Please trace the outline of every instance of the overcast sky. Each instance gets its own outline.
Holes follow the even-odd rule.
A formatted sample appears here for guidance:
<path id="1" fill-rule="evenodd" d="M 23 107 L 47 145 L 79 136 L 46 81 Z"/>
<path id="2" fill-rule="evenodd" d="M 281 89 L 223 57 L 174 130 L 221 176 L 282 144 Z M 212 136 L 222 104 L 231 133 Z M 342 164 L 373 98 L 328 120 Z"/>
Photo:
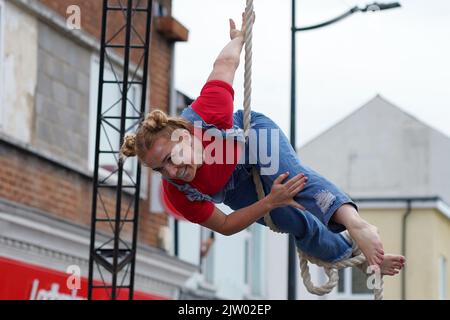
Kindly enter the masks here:
<path id="1" fill-rule="evenodd" d="M 399 0 L 403 8 L 367 14 L 357 13 L 338 23 L 317 30 L 297 33 L 297 144 L 302 145 L 333 125 L 378 94 L 450 137 L 450 0 Z M 289 134 L 290 101 L 290 38 L 291 0 L 254 0 L 256 19 L 253 42 L 253 83 L 252 106 L 253 110 L 265 113 L 273 119 Z M 228 18 L 239 20 L 245 5 L 246 0 L 173 0 L 173 15 L 190 30 L 189 42 L 176 44 L 175 84 L 177 89 L 194 98 L 198 95 L 211 70 L 214 59 L 229 39 L 228 30 Z M 297 0 L 297 27 L 322 22 L 339 15 L 355 5 L 364 5 L 374 1 L 336 0 Z M 241 108 L 243 93 L 243 60 L 234 84 L 236 93 L 235 110 Z"/>

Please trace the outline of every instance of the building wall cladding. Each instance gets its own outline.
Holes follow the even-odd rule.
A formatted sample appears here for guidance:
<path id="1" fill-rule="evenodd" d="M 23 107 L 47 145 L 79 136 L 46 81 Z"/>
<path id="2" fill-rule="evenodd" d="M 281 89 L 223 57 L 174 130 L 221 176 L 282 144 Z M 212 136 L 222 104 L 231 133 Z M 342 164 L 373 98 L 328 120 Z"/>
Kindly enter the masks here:
<path id="1" fill-rule="evenodd" d="M 44 210 L 58 218 L 86 226 L 90 226 L 92 191 L 92 179 L 87 170 L 83 173 L 64 165 L 64 159 L 80 168 L 86 167 L 87 161 L 90 56 L 93 52 L 64 36 L 64 34 L 40 21 L 38 25 L 38 83 L 35 94 L 35 109 L 34 134 L 32 140 L 32 149 L 43 150 L 52 157 L 42 157 L 21 146 L 12 143 L 0 141 L 0 197 Z M 169 95 L 170 67 L 173 43 L 153 31 L 150 56 L 150 85 L 148 93 L 148 104 L 168 111 Z M 42 0 L 40 2 L 65 17 L 67 6 L 72 5 L 80 5 L 83 30 L 100 39 L 102 1 Z M 149 212 L 149 197 L 140 201 L 139 241 L 145 245 L 156 246 L 158 242 L 158 232 L 160 225 L 167 225 L 167 217 L 163 214 L 154 214 Z M 102 195 L 109 212 L 114 212 L 116 194 L 111 192 Z M 135 21 L 136 29 L 142 34 L 145 27 L 145 20 Z M 121 26 L 120 19 L 112 19 L 111 30 L 117 31 Z M 162 1 L 169 13 L 171 1 Z M 136 51 L 131 58 L 134 63 L 139 64 Z M 123 210 L 129 203 L 129 197 L 125 194 Z M 131 231 L 125 226 L 125 233 L 129 236 Z M 53 155 L 61 161 L 53 161 Z M 105 225 L 105 232 L 110 227 Z"/>
<path id="2" fill-rule="evenodd" d="M 34 145 L 38 148 L 45 149 L 58 156 L 86 168 L 87 164 L 87 155 L 89 139 L 89 100 L 90 52 L 52 29 L 43 23 L 39 23 L 38 32 L 38 80 L 35 101 L 35 126 Z"/>
<path id="3" fill-rule="evenodd" d="M 1 33 L 0 37 L 2 54 L 0 69 L 1 77 L 0 79 L 1 103 L 0 125 L 3 131 L 26 143 L 30 143 L 31 139 L 33 123 L 34 101 L 35 90 L 37 79 L 37 20 L 22 9 L 17 7 L 10 1 L 5 2 L 1 1 L 1 20 L 0 25 Z"/>
<path id="4" fill-rule="evenodd" d="M 13 144 L 8 144 L 1 141 L 0 148 L 0 197 L 32 207 L 41 209 L 60 218 L 76 223 L 85 225 L 89 223 L 89 201 L 85 201 L 89 198 L 90 191 L 88 188 L 90 178 L 84 177 L 80 174 L 51 162 L 23 149 L 19 148 Z"/>

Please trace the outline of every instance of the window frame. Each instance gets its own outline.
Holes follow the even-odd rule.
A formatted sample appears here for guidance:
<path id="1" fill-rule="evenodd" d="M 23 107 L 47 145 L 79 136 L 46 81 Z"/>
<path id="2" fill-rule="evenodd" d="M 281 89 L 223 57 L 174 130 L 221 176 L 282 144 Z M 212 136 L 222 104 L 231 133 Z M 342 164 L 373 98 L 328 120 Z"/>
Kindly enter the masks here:
<path id="1" fill-rule="evenodd" d="M 373 299 L 373 293 L 353 293 L 352 289 L 353 283 L 352 284 L 353 274 L 353 268 L 349 267 L 342 269 L 343 273 L 344 288 L 343 292 L 338 292 L 339 289 L 337 285 L 335 290 L 336 294 L 337 299 L 344 299 L 342 300 L 348 299 L 365 300 L 369 300 Z"/>
<path id="2" fill-rule="evenodd" d="M 251 233 L 249 229 L 248 228 L 242 231 L 240 231 L 244 234 L 243 241 L 243 251 L 244 257 L 243 261 L 244 265 L 243 283 L 245 286 L 245 295 L 249 295 L 251 291 L 251 273 L 252 265 L 251 252 L 252 252 L 251 248 L 252 244 Z"/>
<path id="3" fill-rule="evenodd" d="M 243 247 L 244 255 L 244 274 L 243 283 L 245 286 L 245 292 L 244 296 L 249 299 L 259 299 L 265 296 L 265 285 L 264 278 L 265 271 L 264 267 L 265 263 L 264 249 L 264 233 L 259 224 L 254 223 L 245 230 L 244 243 L 243 241 L 244 249 Z M 259 272 L 256 272 L 255 268 L 259 268 Z M 255 289 L 258 285 L 259 291 Z"/>
<path id="4" fill-rule="evenodd" d="M 261 225 L 255 223 L 250 226 L 251 239 L 252 237 L 251 246 L 251 259 L 253 262 L 252 268 L 250 276 L 250 292 L 251 297 L 263 297 L 265 294 L 264 276 L 265 270 L 264 271 L 265 259 L 265 248 L 264 233 Z"/>
<path id="5" fill-rule="evenodd" d="M 151 171 L 150 178 L 149 207 L 149 211 L 153 213 L 159 214 L 160 213 L 165 213 L 164 205 L 163 204 L 161 199 L 161 195 L 162 189 L 161 191 L 162 183 L 162 177 L 160 173 L 149 169 L 147 167 L 141 166 L 142 169 L 147 169 L 145 170 Z"/>
<path id="6" fill-rule="evenodd" d="M 209 249 L 208 254 L 204 257 L 202 262 L 201 271 L 203 275 L 204 282 L 208 283 L 209 284 L 214 285 L 215 281 L 215 251 L 216 243 L 214 243 Z M 210 237 L 210 233 L 215 231 L 212 231 L 203 227 L 200 227 L 201 242 L 206 240 Z"/>

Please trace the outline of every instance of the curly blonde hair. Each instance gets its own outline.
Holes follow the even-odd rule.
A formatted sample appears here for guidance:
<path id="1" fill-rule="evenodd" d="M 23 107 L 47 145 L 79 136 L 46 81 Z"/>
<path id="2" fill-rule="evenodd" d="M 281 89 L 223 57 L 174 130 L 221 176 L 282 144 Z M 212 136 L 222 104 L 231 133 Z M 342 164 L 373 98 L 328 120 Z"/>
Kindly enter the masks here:
<path id="1" fill-rule="evenodd" d="M 130 133 L 125 136 L 120 151 L 120 158 L 124 160 L 125 158 L 137 156 L 140 161 L 144 161 L 146 154 L 157 138 L 165 135 L 169 138 L 172 133 L 177 129 L 185 129 L 191 131 L 192 127 L 190 123 L 182 118 L 178 117 L 169 117 L 167 114 L 160 110 L 155 110 L 148 113 L 145 118 L 141 123 L 135 133 Z"/>

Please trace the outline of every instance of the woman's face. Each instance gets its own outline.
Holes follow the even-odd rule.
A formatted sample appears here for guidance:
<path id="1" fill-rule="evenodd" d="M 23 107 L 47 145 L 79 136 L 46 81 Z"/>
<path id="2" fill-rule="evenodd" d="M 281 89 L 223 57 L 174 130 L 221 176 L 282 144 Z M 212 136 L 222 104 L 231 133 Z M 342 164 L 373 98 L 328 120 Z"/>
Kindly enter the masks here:
<path id="1" fill-rule="evenodd" d="M 152 146 L 147 152 L 145 159 L 145 164 L 154 170 L 160 172 L 162 176 L 171 179 L 177 179 L 187 182 L 191 182 L 194 178 L 198 169 L 201 165 L 201 160 L 195 162 L 194 159 L 198 160 L 198 150 L 197 153 L 197 157 L 195 157 L 193 140 L 193 136 L 188 131 L 184 130 L 177 140 L 162 136 L 156 139 Z"/>

